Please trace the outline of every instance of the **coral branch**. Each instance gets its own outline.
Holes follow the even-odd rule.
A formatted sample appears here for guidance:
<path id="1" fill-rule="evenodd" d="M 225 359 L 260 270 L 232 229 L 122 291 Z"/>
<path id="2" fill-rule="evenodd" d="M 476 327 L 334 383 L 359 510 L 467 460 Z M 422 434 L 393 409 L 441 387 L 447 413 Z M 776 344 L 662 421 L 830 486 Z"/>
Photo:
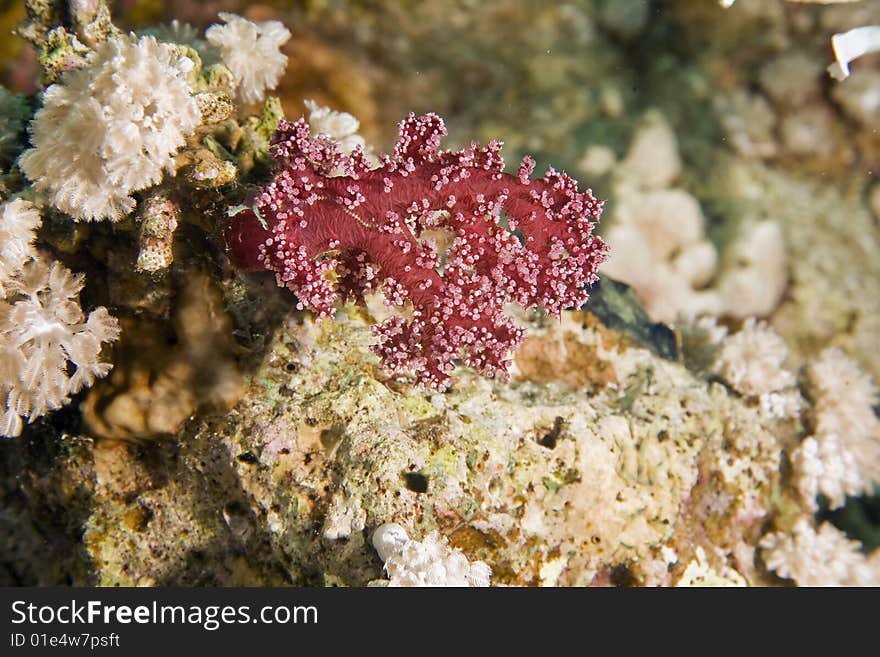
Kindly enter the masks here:
<path id="1" fill-rule="evenodd" d="M 412 114 L 400 124 L 400 136 L 392 154 L 381 156 L 381 166 L 371 169 L 360 148 L 345 156 L 334 142 L 321 135 L 312 138 L 306 121 L 281 122 L 272 149 L 280 167 L 275 179 L 256 194 L 251 207 L 238 211 L 226 226 L 224 237 L 231 259 L 242 268 L 274 270 L 279 284 L 296 292 L 302 306 L 331 317 L 336 301 L 351 298 L 362 304 L 364 295 L 382 286 L 387 303 L 408 316 L 396 315 L 373 328 L 380 342 L 373 348 L 393 374 L 413 373 L 421 384 L 447 388 L 456 358 L 488 376 L 506 376 L 507 354 L 521 343 L 525 334 L 503 312 L 505 304 L 513 301 L 526 308 L 543 307 L 550 315 L 584 304 L 607 250 L 601 239 L 591 234 L 603 206 L 589 191 L 579 192 L 576 181 L 551 167 L 541 179 L 530 179 L 535 161 L 525 157 L 516 176 L 505 173 L 500 141 L 450 152 L 438 149 L 446 130 L 441 118 L 431 113 L 417 118 Z M 450 246 L 443 252 L 431 237 L 445 235 Z"/>

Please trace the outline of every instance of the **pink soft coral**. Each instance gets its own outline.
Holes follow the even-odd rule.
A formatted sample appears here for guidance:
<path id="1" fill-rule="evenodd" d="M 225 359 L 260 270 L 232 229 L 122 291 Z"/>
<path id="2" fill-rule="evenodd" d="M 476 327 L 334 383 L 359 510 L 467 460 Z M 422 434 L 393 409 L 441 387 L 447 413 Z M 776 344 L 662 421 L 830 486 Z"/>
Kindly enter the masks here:
<path id="1" fill-rule="evenodd" d="M 344 156 L 333 141 L 321 136 L 312 139 L 306 121 L 282 122 L 273 142 L 273 154 L 280 165 L 276 178 L 256 195 L 251 206 L 235 214 L 225 229 L 225 241 L 232 260 L 242 268 L 274 270 L 279 284 L 293 290 L 303 306 L 330 317 L 339 298 L 363 302 L 364 295 L 382 286 L 387 302 L 411 317 L 395 316 L 374 327 L 375 351 L 393 374 L 414 374 L 419 383 L 445 389 L 457 359 L 489 376 L 507 374 L 508 354 L 522 342 L 525 333 L 503 313 L 506 302 L 515 302 L 526 308 L 542 306 L 550 315 L 584 304 L 607 250 L 601 239 L 591 234 L 603 206 L 589 191 L 579 192 L 576 181 L 550 167 L 542 179 L 529 179 L 536 163 L 524 157 L 516 176 L 504 173 L 500 141 L 455 151 L 438 150 L 446 126 L 435 114 L 411 115 L 400 124 L 400 136 L 392 154 L 382 156 L 380 166 L 372 170 L 360 150 Z M 429 235 L 444 231 L 448 237 L 449 247 L 442 253 Z"/>

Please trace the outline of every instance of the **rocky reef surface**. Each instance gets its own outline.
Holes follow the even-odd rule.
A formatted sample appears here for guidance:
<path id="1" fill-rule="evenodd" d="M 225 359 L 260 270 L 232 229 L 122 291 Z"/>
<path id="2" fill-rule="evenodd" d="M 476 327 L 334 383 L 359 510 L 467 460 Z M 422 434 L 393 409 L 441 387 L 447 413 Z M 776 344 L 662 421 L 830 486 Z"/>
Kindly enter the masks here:
<path id="1" fill-rule="evenodd" d="M 629 295 L 608 295 L 604 310 L 621 328 L 610 329 L 589 312 L 568 313 L 561 322 L 533 316 L 520 318 L 532 331 L 516 358 L 513 381 L 504 385 L 463 370 L 455 387 L 444 393 L 428 393 L 385 377 L 369 347 L 370 335 L 362 311 L 350 306 L 336 322 L 317 322 L 309 315 L 289 314 L 274 333 L 244 398 L 230 414 L 191 421 L 174 441 L 142 446 L 67 434 L 60 441 L 47 430 L 5 446 L 3 530 L 7 577 L 26 582 L 116 585 L 201 584 L 364 585 L 383 578 L 382 565 L 368 539 L 377 526 L 394 520 L 419 537 L 437 529 L 470 557 L 490 565 L 495 585 L 673 584 L 696 579 L 731 584 L 778 582 L 761 562 L 758 541 L 772 523 L 778 528 L 803 515 L 797 493 L 780 465 L 802 428 L 800 416 L 775 417 L 719 380 L 710 381 L 687 369 L 668 328 L 652 343 L 629 338 L 640 310 Z"/>
<path id="2" fill-rule="evenodd" d="M 381 565 L 368 540 L 370 531 L 383 522 L 398 521 L 420 536 L 438 528 L 468 554 L 490 563 L 497 584 L 588 584 L 597 580 L 664 581 L 671 577 L 660 553 L 681 546 L 680 562 L 687 562 L 696 543 L 717 539 L 730 549 L 761 529 L 761 517 L 779 490 L 777 423 L 760 421 L 744 402 L 603 325 L 590 313 L 569 314 L 562 323 L 531 320 L 534 332 L 517 356 L 518 375 L 512 384 L 497 383 L 466 372 L 449 393 L 426 393 L 384 378 L 368 348 L 369 330 L 356 311 L 335 322 L 316 322 L 308 316 L 289 315 L 278 329 L 246 395 L 230 416 L 192 421 L 173 443 L 146 447 L 67 436 L 36 464 L 33 453 L 46 448 L 37 437 L 6 445 L 4 481 L 21 486 L 3 510 L 5 548 L 16 554 L 7 569 L 42 583 L 149 584 L 365 584 L 382 576 Z M 759 454 L 730 483 L 717 481 L 731 424 L 746 423 Z M 712 525 L 706 504 L 729 505 Z M 34 557 L 40 554 L 54 566 L 47 572 Z"/>

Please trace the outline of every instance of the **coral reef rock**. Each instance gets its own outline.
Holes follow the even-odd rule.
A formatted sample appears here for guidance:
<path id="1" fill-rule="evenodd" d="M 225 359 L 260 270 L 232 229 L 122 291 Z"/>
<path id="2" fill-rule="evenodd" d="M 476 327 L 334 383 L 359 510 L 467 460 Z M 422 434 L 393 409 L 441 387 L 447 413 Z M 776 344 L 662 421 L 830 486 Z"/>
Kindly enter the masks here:
<path id="1" fill-rule="evenodd" d="M 538 316 L 520 317 L 531 335 L 516 356 L 511 384 L 488 380 L 464 368 L 448 392 L 427 391 L 386 375 L 369 347 L 372 338 L 364 312 L 347 305 L 332 322 L 292 313 L 276 331 L 245 396 L 229 416 L 204 417 L 187 423 L 173 441 L 141 446 L 67 435 L 63 441 L 39 435 L 5 444 L 4 487 L 21 486 L 1 518 L 8 579 L 22 582 L 123 584 L 316 584 L 363 585 L 383 578 L 383 565 L 370 539 L 384 523 L 398 523 L 411 540 L 443 545 L 491 568 L 493 585 L 568 585 L 701 583 L 712 577 L 735 583 L 760 584 L 773 577 L 753 564 L 769 518 L 800 513 L 797 491 L 780 481 L 781 452 L 798 442 L 798 421 L 761 412 L 758 406 L 722 385 L 705 380 L 604 325 L 588 312 L 566 313 L 560 321 Z M 595 366 L 546 381 L 547 370 L 564 372 L 566 363 L 592 362 Z M 52 550 L 53 569 L 41 566 Z"/>

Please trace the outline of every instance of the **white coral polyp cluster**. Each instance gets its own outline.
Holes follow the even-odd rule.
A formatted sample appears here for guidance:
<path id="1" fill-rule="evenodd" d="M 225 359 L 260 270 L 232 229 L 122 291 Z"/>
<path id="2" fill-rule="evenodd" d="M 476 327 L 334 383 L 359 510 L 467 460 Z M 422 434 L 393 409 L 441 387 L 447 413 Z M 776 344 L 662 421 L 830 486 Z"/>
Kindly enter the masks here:
<path id="1" fill-rule="evenodd" d="M 720 300 L 715 292 L 702 289 L 714 275 L 718 261 L 716 249 L 705 237 L 705 219 L 696 200 L 684 190 L 676 189 L 652 190 L 632 197 L 627 206 L 618 212 L 615 222 L 606 237 L 613 248 L 603 269 L 605 273 L 630 285 L 636 290 L 648 313 L 654 320 L 671 322 L 680 314 L 691 316 L 706 314 L 717 315 L 720 310 Z"/>
<path id="2" fill-rule="evenodd" d="M 846 497 L 859 494 L 863 487 L 859 474 L 854 455 L 843 447 L 836 434 L 824 434 L 820 440 L 813 437 L 806 437 L 792 455 L 792 463 L 797 476 L 796 485 L 804 501 L 814 510 L 818 508 L 816 497 L 820 492 L 827 497 L 831 508 L 839 508 L 845 504 Z"/>
<path id="3" fill-rule="evenodd" d="M 616 170 L 615 195 L 620 201 L 616 207 L 606 239 L 611 247 L 603 272 L 632 286 L 652 320 L 672 322 L 679 316 L 718 315 L 721 308 L 716 291 L 704 289 L 715 274 L 719 257 L 714 246 L 705 236 L 706 220 L 696 199 L 684 190 L 673 186 L 682 169 L 675 132 L 663 114 L 653 110 L 647 113 L 634 135 L 627 154 Z"/>
<path id="4" fill-rule="evenodd" d="M 357 134 L 360 124 L 357 118 L 350 113 L 333 110 L 328 107 L 318 105 L 314 100 L 306 100 L 305 104 L 309 112 L 308 121 L 311 133 L 315 135 L 324 135 L 335 141 L 343 153 L 347 155 L 352 153 L 358 147 L 365 149 L 366 143 L 363 137 Z"/>
<path id="5" fill-rule="evenodd" d="M 22 199 L 17 199 L 4 204 L 0 210 L 0 298 L 6 297 L 6 285 L 18 272 L 23 264 L 37 254 L 34 248 L 35 231 L 41 223 L 40 214 L 32 204 Z"/>
<path id="6" fill-rule="evenodd" d="M 706 219 L 697 199 L 686 190 L 672 186 L 682 171 L 676 136 L 664 115 L 656 111 L 649 111 L 634 136 L 626 156 L 615 169 L 615 196 L 619 201 L 614 207 L 611 225 L 605 236 L 611 248 L 603 272 L 633 287 L 650 318 L 669 323 L 681 318 L 687 319 L 707 316 L 740 318 L 769 315 L 778 305 L 787 283 L 788 267 L 782 232 L 778 224 L 770 219 L 744 224 L 737 239 L 727 247 L 722 257 L 707 236 Z"/>
<path id="7" fill-rule="evenodd" d="M 813 401 L 813 435 L 805 439 L 793 453 L 792 459 L 799 490 L 810 508 L 816 508 L 816 495 L 820 493 L 827 497 L 831 508 L 843 506 L 846 497 L 872 493 L 874 482 L 880 481 L 880 420 L 872 410 L 878 399 L 878 390 L 868 375 L 861 371 L 857 363 L 837 348 L 829 348 L 822 352 L 817 360 L 807 368 L 809 391 Z"/>
<path id="8" fill-rule="evenodd" d="M 0 435 L 18 436 L 23 428 L 23 417 L 34 419 L 67 403 L 70 396 L 109 372 L 111 365 L 99 360 L 102 343 L 117 340 L 119 333 L 118 323 L 104 307 L 97 308 L 86 317 L 77 300 L 84 283 L 83 274 L 74 274 L 58 262 L 47 264 L 40 260 L 30 260 L 23 265 L 17 276 L 8 281 L 6 299 L 0 301 L 0 396 L 2 416 L 0 420 Z"/>
<path id="9" fill-rule="evenodd" d="M 202 120 L 187 76 L 195 65 L 172 45 L 158 42 L 154 37 L 131 35 L 109 38 L 89 55 L 87 67 L 67 72 L 45 91 L 42 107 L 29 125 L 33 147 L 22 155 L 19 165 L 37 189 L 48 192 L 53 205 L 78 220 L 119 219 L 130 212 L 135 204 L 132 193 L 158 183 L 165 172 L 175 172 L 174 156 Z"/>
<path id="10" fill-rule="evenodd" d="M 828 523 L 823 523 L 817 531 L 807 519 L 801 518 L 790 533 L 778 532 L 765 536 L 760 543 L 763 559 L 768 569 L 787 579 L 793 580 L 800 586 L 880 586 L 880 551 L 876 551 L 868 558 L 861 551 L 859 542 L 848 539 L 845 534 Z"/>
<path id="11" fill-rule="evenodd" d="M 263 100 L 266 89 L 275 89 L 287 65 L 287 57 L 279 49 L 291 36 L 290 31 L 279 21 L 252 22 L 234 14 L 222 12 L 218 15 L 225 25 L 212 25 L 206 32 L 207 41 L 220 52 L 223 62 L 232 73 L 237 84 L 237 95 L 239 100 L 248 104 Z"/>
<path id="12" fill-rule="evenodd" d="M 312 100 L 306 100 L 305 104 L 309 112 L 308 123 L 312 135 L 322 135 L 334 141 L 343 154 L 348 155 L 360 148 L 368 162 L 375 166 L 379 165 L 379 159 L 368 145 L 365 140 L 358 132 L 360 121 L 350 113 L 333 110 L 328 107 L 319 105 Z M 328 175 L 344 175 L 345 171 L 344 167 L 340 166 Z"/>
<path id="13" fill-rule="evenodd" d="M 738 332 L 723 339 L 715 359 L 715 371 L 723 377 L 733 388 L 744 395 L 757 397 L 785 389 L 795 384 L 795 376 L 783 367 L 788 354 L 788 348 L 784 340 L 764 322 L 749 318 Z"/>
<path id="14" fill-rule="evenodd" d="M 395 587 L 486 587 L 490 585 L 491 568 L 482 561 L 470 562 L 460 549 L 450 547 L 446 539 L 433 531 L 421 542 L 409 539 L 404 528 L 395 523 L 388 523 L 379 527 L 373 534 L 372 541 L 380 557 L 385 563 L 385 570 L 389 578 L 388 586 Z"/>

